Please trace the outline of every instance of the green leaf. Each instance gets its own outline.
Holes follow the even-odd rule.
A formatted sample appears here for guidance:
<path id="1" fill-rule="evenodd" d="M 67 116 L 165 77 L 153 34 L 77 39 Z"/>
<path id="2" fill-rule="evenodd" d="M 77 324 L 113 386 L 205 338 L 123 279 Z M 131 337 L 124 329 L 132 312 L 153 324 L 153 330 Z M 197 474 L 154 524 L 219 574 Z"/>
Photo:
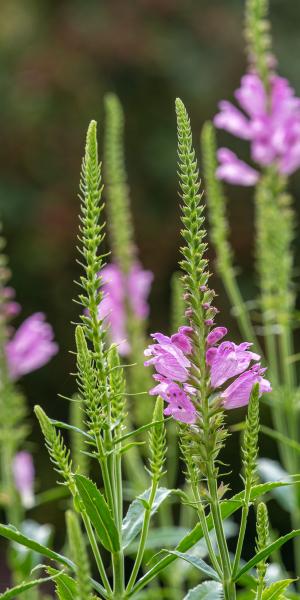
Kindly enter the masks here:
<path id="1" fill-rule="evenodd" d="M 221 580 L 218 575 L 214 569 L 208 565 L 205 561 L 198 557 L 187 553 L 183 553 L 176 551 L 169 551 L 168 549 L 167 553 L 173 555 L 177 556 L 177 557 L 182 559 L 190 564 L 199 570 L 203 574 L 218 582 Z"/>
<path id="2" fill-rule="evenodd" d="M 89 479 L 82 475 L 75 475 L 76 486 L 80 497 L 83 503 L 88 516 L 92 523 L 101 542 L 106 549 L 113 553 L 120 551 L 120 543 L 118 531 L 114 522 L 109 508 L 104 497 L 93 482 Z"/>
<path id="3" fill-rule="evenodd" d="M 280 537 L 274 542 L 265 547 L 263 550 L 258 553 L 251 559 L 247 562 L 239 572 L 234 579 L 234 581 L 238 581 L 239 577 L 254 567 L 258 563 L 266 558 L 268 558 L 273 552 L 277 550 L 288 541 L 296 536 L 300 535 L 300 529 L 292 531 L 285 535 Z"/>
<path id="4" fill-rule="evenodd" d="M 89 434 L 85 431 L 79 428 L 68 423 L 49 418 L 49 421 L 56 427 L 68 430 L 70 430 L 83 436 L 87 438 L 91 441 L 94 442 L 94 437 Z"/>
<path id="5" fill-rule="evenodd" d="M 46 557 L 72 569 L 74 569 L 74 565 L 72 561 L 66 557 L 62 555 L 57 553 L 32 539 L 29 538 L 24 535 L 14 527 L 10 525 L 8 526 L 0 524 L 0 535 L 8 540 L 16 542 L 35 551 L 36 552 Z"/>
<path id="6" fill-rule="evenodd" d="M 160 572 L 170 564 L 175 561 L 177 557 L 173 555 L 170 555 L 163 558 L 143 576 L 138 581 L 130 594 L 130 596 L 146 585 Z M 244 490 L 231 498 L 220 503 L 222 518 L 225 519 L 234 514 L 237 510 L 243 506 L 244 498 Z M 201 525 L 198 523 L 189 534 L 186 535 L 179 543 L 176 549 L 180 552 L 185 552 L 195 545 L 200 540 L 203 538 L 203 533 Z M 260 484 L 252 487 L 250 501 L 254 501 L 261 496 L 277 488 L 291 485 L 291 482 L 268 482 L 264 484 Z M 213 523 L 210 515 L 206 518 L 208 530 L 213 530 Z"/>
<path id="7" fill-rule="evenodd" d="M 31 549 L 43 556 L 44 556 L 69 568 L 73 571 L 75 570 L 75 565 L 71 560 L 64 556 L 52 550 L 30 538 L 29 538 L 24 535 L 13 526 L 8 526 L 0 524 L 0 535 L 8 540 L 13 541 L 21 545 Z M 92 579 L 92 584 L 95 590 L 96 590 L 101 594 L 106 593 L 102 585 L 93 580 Z"/>
<path id="8" fill-rule="evenodd" d="M 282 580 L 274 583 L 263 591 L 262 596 L 262 600 L 280 600 L 283 598 L 282 594 L 284 593 L 291 583 L 292 583 L 296 580 L 290 579 L 285 579 L 287 580 Z"/>
<path id="9" fill-rule="evenodd" d="M 159 424 L 165 423 L 171 419 L 171 417 L 161 420 L 153 421 L 134 430 L 129 432 L 126 434 L 114 440 L 113 441 L 114 444 L 118 444 L 133 436 L 143 433 L 153 427 Z"/>
<path id="10" fill-rule="evenodd" d="M 150 496 L 151 488 L 150 488 L 132 502 L 123 520 L 122 531 L 123 549 L 127 547 L 131 543 L 141 530 L 144 517 L 144 510 L 143 502 L 148 501 Z M 174 491 L 166 488 L 158 488 L 155 497 L 152 507 L 151 516 L 156 512 L 163 501 Z"/>
<path id="11" fill-rule="evenodd" d="M 28 582 L 24 582 L 12 588 L 11 588 L 0 594 L 0 600 L 8 600 L 13 599 L 24 592 L 39 585 L 52 580 L 55 579 L 56 575 L 53 575 L 48 577 L 36 579 Z"/>
<path id="12" fill-rule="evenodd" d="M 259 458 L 258 461 L 258 471 L 260 478 L 264 481 L 280 481 L 284 480 L 287 481 L 290 479 L 289 475 L 281 466 L 277 461 L 266 458 Z M 271 492 L 272 496 L 277 500 L 281 507 L 289 512 L 293 511 L 295 507 L 295 499 L 292 487 L 288 488 L 289 489 L 276 488 Z"/>
<path id="13" fill-rule="evenodd" d="M 184 598 L 184 600 L 222 600 L 223 596 L 222 584 L 212 581 L 205 581 L 193 589 L 189 590 L 188 594 Z"/>
<path id="14" fill-rule="evenodd" d="M 59 600 L 73 600 L 77 597 L 78 593 L 77 586 L 75 580 L 65 573 L 62 573 L 52 568 L 48 568 L 47 571 L 52 575 L 57 575 L 56 580 L 56 593 L 59 597 Z"/>

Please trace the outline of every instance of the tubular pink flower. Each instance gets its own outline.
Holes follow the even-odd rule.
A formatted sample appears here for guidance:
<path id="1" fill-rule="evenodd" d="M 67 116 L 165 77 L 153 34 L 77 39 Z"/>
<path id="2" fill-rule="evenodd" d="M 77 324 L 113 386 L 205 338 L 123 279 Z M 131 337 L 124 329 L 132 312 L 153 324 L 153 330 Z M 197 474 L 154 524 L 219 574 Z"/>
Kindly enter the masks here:
<path id="1" fill-rule="evenodd" d="M 145 356 L 149 356 L 152 357 L 143 364 L 147 366 L 153 365 L 158 373 L 168 379 L 183 382 L 187 381 L 189 374 L 188 370 L 190 366 L 190 360 L 185 356 L 191 352 L 191 342 L 186 332 L 187 329 L 190 330 L 190 328 L 180 328 L 177 334 L 176 334 L 171 337 L 166 336 L 160 333 L 156 333 L 151 335 L 158 343 L 149 346 L 144 352 Z"/>
<path id="2" fill-rule="evenodd" d="M 223 327 L 216 327 L 208 334 L 207 339 L 207 344 L 208 346 L 212 346 L 214 345 L 224 337 L 227 333 L 227 328 Z"/>
<path id="3" fill-rule="evenodd" d="M 227 131 L 235 136 L 240 137 L 247 140 L 251 139 L 251 127 L 249 122 L 243 113 L 236 108 L 233 104 L 227 101 L 221 101 L 219 104 L 220 112 L 215 116 L 214 120 L 214 124 L 219 128 L 223 129 Z"/>
<path id="4" fill-rule="evenodd" d="M 53 329 L 45 320 L 45 315 L 42 313 L 35 313 L 26 319 L 16 331 L 13 337 L 6 345 L 6 353 L 9 371 L 11 378 L 16 379 L 43 366 L 58 352 L 58 345 L 53 341 L 54 337 Z"/>
<path id="5" fill-rule="evenodd" d="M 147 300 L 150 290 L 153 277 L 152 272 L 143 270 L 137 262 L 133 267 L 127 278 L 122 273 L 119 267 L 115 264 L 110 264 L 104 267 L 99 275 L 101 279 L 104 296 L 98 308 L 99 319 L 106 319 L 110 327 L 110 336 L 113 342 L 117 344 L 119 353 L 124 356 L 130 354 L 130 345 L 126 339 L 127 335 L 126 324 L 126 302 L 128 301 L 135 316 L 141 319 L 148 317 L 149 309 Z"/>
<path id="6" fill-rule="evenodd" d="M 235 153 L 226 148 L 220 148 L 217 153 L 219 165 L 216 171 L 216 175 L 219 179 L 227 181 L 228 183 L 237 184 L 245 186 L 251 186 L 256 184 L 259 178 L 259 173 L 254 169 L 238 158 Z"/>
<path id="7" fill-rule="evenodd" d="M 270 80 L 270 95 L 268 99 L 262 82 L 257 74 L 252 73 L 246 75 L 242 78 L 240 88 L 235 92 L 235 96 L 245 114 L 240 111 L 229 102 L 223 101 L 219 104 L 220 112 L 214 117 L 214 122 L 217 127 L 224 129 L 236 136 L 250 141 L 252 159 L 261 166 L 276 165 L 280 173 L 288 175 L 300 167 L 300 99 L 295 96 L 295 92 L 286 79 L 274 74 Z M 217 176 L 233 184 L 252 185 L 256 183 L 253 172 L 253 183 L 243 177 L 242 171 L 238 172 L 238 165 L 236 160 L 227 161 L 225 169 L 225 163 L 221 155 L 220 160 L 221 164 L 217 171 Z"/>
<path id="8" fill-rule="evenodd" d="M 34 481 L 35 473 L 33 461 L 31 454 L 25 451 L 21 451 L 16 454 L 14 459 L 13 466 L 13 473 L 16 487 L 21 497 L 22 503 L 25 508 L 31 508 L 34 504 Z"/>
<path id="9" fill-rule="evenodd" d="M 237 346 L 234 342 L 226 341 L 221 343 L 218 347 L 212 347 L 207 350 L 206 357 L 206 361 L 210 368 L 211 381 L 211 385 L 213 388 L 217 388 L 221 386 L 229 379 L 238 375 L 247 369 L 252 360 L 256 361 L 260 359 L 259 355 L 248 350 L 252 344 L 245 342 Z"/>
<path id="10" fill-rule="evenodd" d="M 176 383 L 166 380 L 160 382 L 157 386 L 149 391 L 150 395 L 159 395 L 166 401 L 168 405 L 164 411 L 165 416 L 172 416 L 175 420 L 186 423 L 191 424 L 196 421 L 196 410 L 191 400 L 184 390 Z"/>
<path id="11" fill-rule="evenodd" d="M 264 393 L 272 392 L 272 390 L 270 382 L 262 377 L 266 369 L 261 368 L 261 364 L 256 364 L 250 369 L 242 374 L 222 392 L 221 396 L 225 409 L 233 409 L 247 405 L 249 401 L 252 389 L 255 383 L 259 383 L 259 390 L 260 396 Z"/>

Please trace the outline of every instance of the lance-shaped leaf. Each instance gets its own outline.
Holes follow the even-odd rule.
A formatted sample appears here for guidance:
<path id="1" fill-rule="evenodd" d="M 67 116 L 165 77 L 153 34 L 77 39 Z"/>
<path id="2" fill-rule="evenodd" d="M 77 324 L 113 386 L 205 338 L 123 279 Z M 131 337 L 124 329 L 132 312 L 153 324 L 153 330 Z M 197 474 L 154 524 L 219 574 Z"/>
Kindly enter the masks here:
<path id="1" fill-rule="evenodd" d="M 8 526 L 0 524 L 0 535 L 8 540 L 16 542 L 24 546 L 33 550 L 41 555 L 46 557 L 72 569 L 74 569 L 74 565 L 72 561 L 66 557 L 56 552 L 28 537 L 24 535 L 13 526 Z"/>
<path id="2" fill-rule="evenodd" d="M 12 588 L 11 588 L 0 594 L 0 600 L 14 600 L 18 596 L 24 592 L 29 590 L 39 585 L 52 580 L 56 578 L 58 575 L 53 575 L 48 577 L 36 579 L 28 582 L 24 582 Z"/>
<path id="3" fill-rule="evenodd" d="M 48 572 L 52 575 L 57 575 L 55 583 L 56 583 L 56 593 L 60 600 L 73 600 L 77 597 L 78 593 L 77 585 L 74 579 L 65 573 L 60 572 L 52 568 L 47 568 Z"/>
<path id="4" fill-rule="evenodd" d="M 189 591 L 187 595 L 185 596 L 184 600 L 222 600 L 223 596 L 223 589 L 221 584 L 214 581 L 205 581 L 199 585 Z"/>
<path id="5" fill-rule="evenodd" d="M 262 596 L 262 600 L 279 600 L 283 599 L 283 595 L 284 593 L 291 583 L 292 583 L 296 580 L 291 579 L 287 579 L 285 580 L 277 581 L 263 591 Z"/>
<path id="6" fill-rule="evenodd" d="M 202 559 L 198 557 L 191 554 L 178 552 L 179 551 L 167 551 L 168 554 L 177 556 L 177 557 L 182 559 L 190 564 L 199 570 L 203 574 L 218 582 L 221 580 L 215 570 L 211 567 Z"/>
<path id="7" fill-rule="evenodd" d="M 262 551 L 259 552 L 247 562 L 237 574 L 234 580 L 238 581 L 240 577 L 251 569 L 255 566 L 261 561 L 269 557 L 272 553 L 276 551 L 283 545 L 288 541 L 299 535 L 300 535 L 300 529 L 292 531 L 285 535 L 280 537 L 274 542 L 265 547 Z"/>
<path id="8" fill-rule="evenodd" d="M 177 557 L 173 555 L 170 555 L 163 558 L 142 577 L 136 584 L 129 596 L 129 597 L 145 586 L 160 572 L 170 564 L 175 561 Z M 243 491 L 235 495 L 230 499 L 224 501 L 220 504 L 222 519 L 226 519 L 243 506 L 244 502 L 244 491 Z M 186 535 L 180 542 L 176 548 L 177 551 L 181 552 L 185 552 L 191 548 L 204 537 L 201 525 L 198 523 L 189 534 Z M 276 488 L 291 485 L 291 482 L 269 482 L 264 484 L 260 484 L 252 487 L 250 498 L 250 501 L 253 501 Z M 213 523 L 210 515 L 206 518 L 208 530 L 213 530 Z"/>
<path id="9" fill-rule="evenodd" d="M 148 502 L 150 496 L 151 488 L 150 488 L 133 501 L 129 507 L 128 511 L 123 521 L 122 531 L 123 549 L 127 547 L 131 543 L 141 530 L 143 523 L 145 507 L 144 506 L 145 502 Z M 158 488 L 155 497 L 152 507 L 151 514 L 152 515 L 156 512 L 163 501 L 174 491 L 166 488 Z"/>
<path id="10" fill-rule="evenodd" d="M 87 514 L 92 523 L 99 538 L 103 546 L 112 553 L 118 552 L 120 549 L 120 543 L 118 531 L 114 522 L 109 508 L 104 497 L 95 484 L 89 479 L 82 475 L 76 475 L 75 478 L 77 489 Z"/>

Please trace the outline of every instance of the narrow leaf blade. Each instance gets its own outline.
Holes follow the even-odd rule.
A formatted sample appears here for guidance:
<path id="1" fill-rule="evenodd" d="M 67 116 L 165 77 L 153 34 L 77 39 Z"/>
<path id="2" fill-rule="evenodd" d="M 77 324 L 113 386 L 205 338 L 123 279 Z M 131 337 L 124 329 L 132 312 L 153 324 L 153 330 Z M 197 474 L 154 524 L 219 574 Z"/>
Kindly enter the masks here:
<path id="1" fill-rule="evenodd" d="M 202 559 L 196 556 L 187 553 L 183 553 L 176 551 L 168 551 L 167 550 L 168 554 L 174 555 L 182 559 L 190 564 L 199 570 L 203 574 L 218 582 L 221 580 L 215 570 L 211 567 Z"/>
<path id="2" fill-rule="evenodd" d="M 94 482 L 82 475 L 75 475 L 76 486 L 80 497 L 84 505 L 87 514 L 90 519 L 101 542 L 107 550 L 113 553 L 119 551 L 120 547 L 119 535 L 111 514 L 110 510 L 102 493 L 98 489 Z"/>

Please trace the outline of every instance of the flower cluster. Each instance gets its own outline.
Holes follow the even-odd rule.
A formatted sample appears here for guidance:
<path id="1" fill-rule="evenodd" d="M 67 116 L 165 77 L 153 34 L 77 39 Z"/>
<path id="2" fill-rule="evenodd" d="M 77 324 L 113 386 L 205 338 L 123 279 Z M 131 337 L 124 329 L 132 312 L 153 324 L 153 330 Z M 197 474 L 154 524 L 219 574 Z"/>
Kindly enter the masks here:
<path id="1" fill-rule="evenodd" d="M 299 168 L 300 164 L 300 101 L 286 79 L 274 74 L 270 78 L 270 91 L 268 95 L 263 84 L 257 73 L 249 73 L 242 78 L 240 88 L 235 92 L 235 96 L 243 112 L 230 102 L 222 100 L 219 105 L 220 111 L 214 118 L 214 124 L 219 128 L 226 130 L 235 136 L 249 141 L 251 146 L 251 159 L 262 167 L 275 164 L 282 175 L 289 175 Z M 232 152 L 225 148 L 221 148 L 218 153 L 219 165 L 217 172 L 218 178 L 226 180 L 230 183 L 248 186 L 254 185 L 259 180 L 259 172 L 241 160 Z"/>
<path id="2" fill-rule="evenodd" d="M 190 375 L 192 346 L 191 335 L 193 331 L 191 327 L 180 327 L 177 333 L 169 337 L 159 333 L 151 334 L 157 343 L 150 345 L 145 351 L 145 355 L 151 357 L 143 364 L 147 366 L 154 365 L 156 372 L 153 377 L 159 383 L 149 391 L 151 395 L 159 395 L 166 401 L 168 405 L 164 412 L 165 415 L 172 415 L 176 420 L 191 424 L 195 422 L 197 417 L 197 411 L 192 399 L 196 391 L 192 384 Z M 265 371 L 259 363 L 260 356 L 248 349 L 252 345 L 246 342 L 238 345 L 229 341 L 219 343 L 227 333 L 227 329 L 223 327 L 216 327 L 207 335 L 206 363 L 209 371 L 210 379 L 209 383 L 211 390 L 219 390 L 219 394 L 225 409 L 237 408 L 248 404 L 252 388 L 255 383 L 259 383 L 260 395 L 271 390 L 270 382 L 262 377 Z M 227 381 L 236 377 L 224 391 L 220 389 Z M 256 363 L 250 367 L 251 362 Z"/>
<path id="3" fill-rule="evenodd" d="M 189 370 L 191 366 L 191 362 L 187 356 L 192 353 L 192 346 L 190 336 L 192 332 L 192 328 L 183 326 L 179 328 L 178 332 L 170 337 L 164 335 L 160 333 L 156 333 L 151 336 L 157 343 L 150 345 L 145 351 L 145 355 L 151 357 L 145 362 L 145 366 L 153 365 L 157 372 L 153 377 L 159 383 L 148 392 L 152 395 L 159 395 L 166 401 L 168 405 L 164 412 L 165 415 L 172 415 L 176 420 L 188 423 L 194 423 L 196 419 L 196 409 L 187 392 L 193 394 L 195 390 L 186 382 L 189 378 Z"/>
<path id="4" fill-rule="evenodd" d="M 13 336 L 6 344 L 6 354 L 9 373 L 11 378 L 14 380 L 45 365 L 58 351 L 58 347 L 54 340 L 54 335 L 52 327 L 45 320 L 45 315 L 39 312 L 32 315 L 26 319 L 16 331 Z"/>
<path id="5" fill-rule="evenodd" d="M 140 319 L 144 319 L 148 316 L 149 310 L 147 300 L 150 290 L 153 277 L 151 272 L 142 269 L 137 262 L 132 268 L 127 277 L 124 276 L 119 267 L 115 264 L 109 264 L 102 269 L 100 274 L 103 293 L 103 298 L 99 306 L 99 319 L 107 319 L 110 326 L 110 334 L 112 341 L 118 345 L 119 353 L 124 356 L 130 354 L 130 346 L 127 340 L 126 321 L 126 303 L 128 303 L 134 315 Z"/>
<path id="6" fill-rule="evenodd" d="M 226 341 L 216 345 L 227 333 L 227 329 L 223 327 L 216 327 L 208 336 L 207 341 L 208 347 L 206 354 L 206 362 L 210 371 L 210 385 L 214 390 L 219 388 L 230 379 L 237 377 L 225 390 L 220 393 L 225 409 L 234 409 L 248 404 L 251 392 L 254 384 L 258 383 L 260 395 L 271 391 L 271 386 L 269 381 L 263 378 L 266 369 L 261 367 L 259 361 L 261 356 L 249 350 L 251 344 L 245 341 L 237 346 L 234 342 Z M 249 368 L 251 361 L 256 363 Z"/>

